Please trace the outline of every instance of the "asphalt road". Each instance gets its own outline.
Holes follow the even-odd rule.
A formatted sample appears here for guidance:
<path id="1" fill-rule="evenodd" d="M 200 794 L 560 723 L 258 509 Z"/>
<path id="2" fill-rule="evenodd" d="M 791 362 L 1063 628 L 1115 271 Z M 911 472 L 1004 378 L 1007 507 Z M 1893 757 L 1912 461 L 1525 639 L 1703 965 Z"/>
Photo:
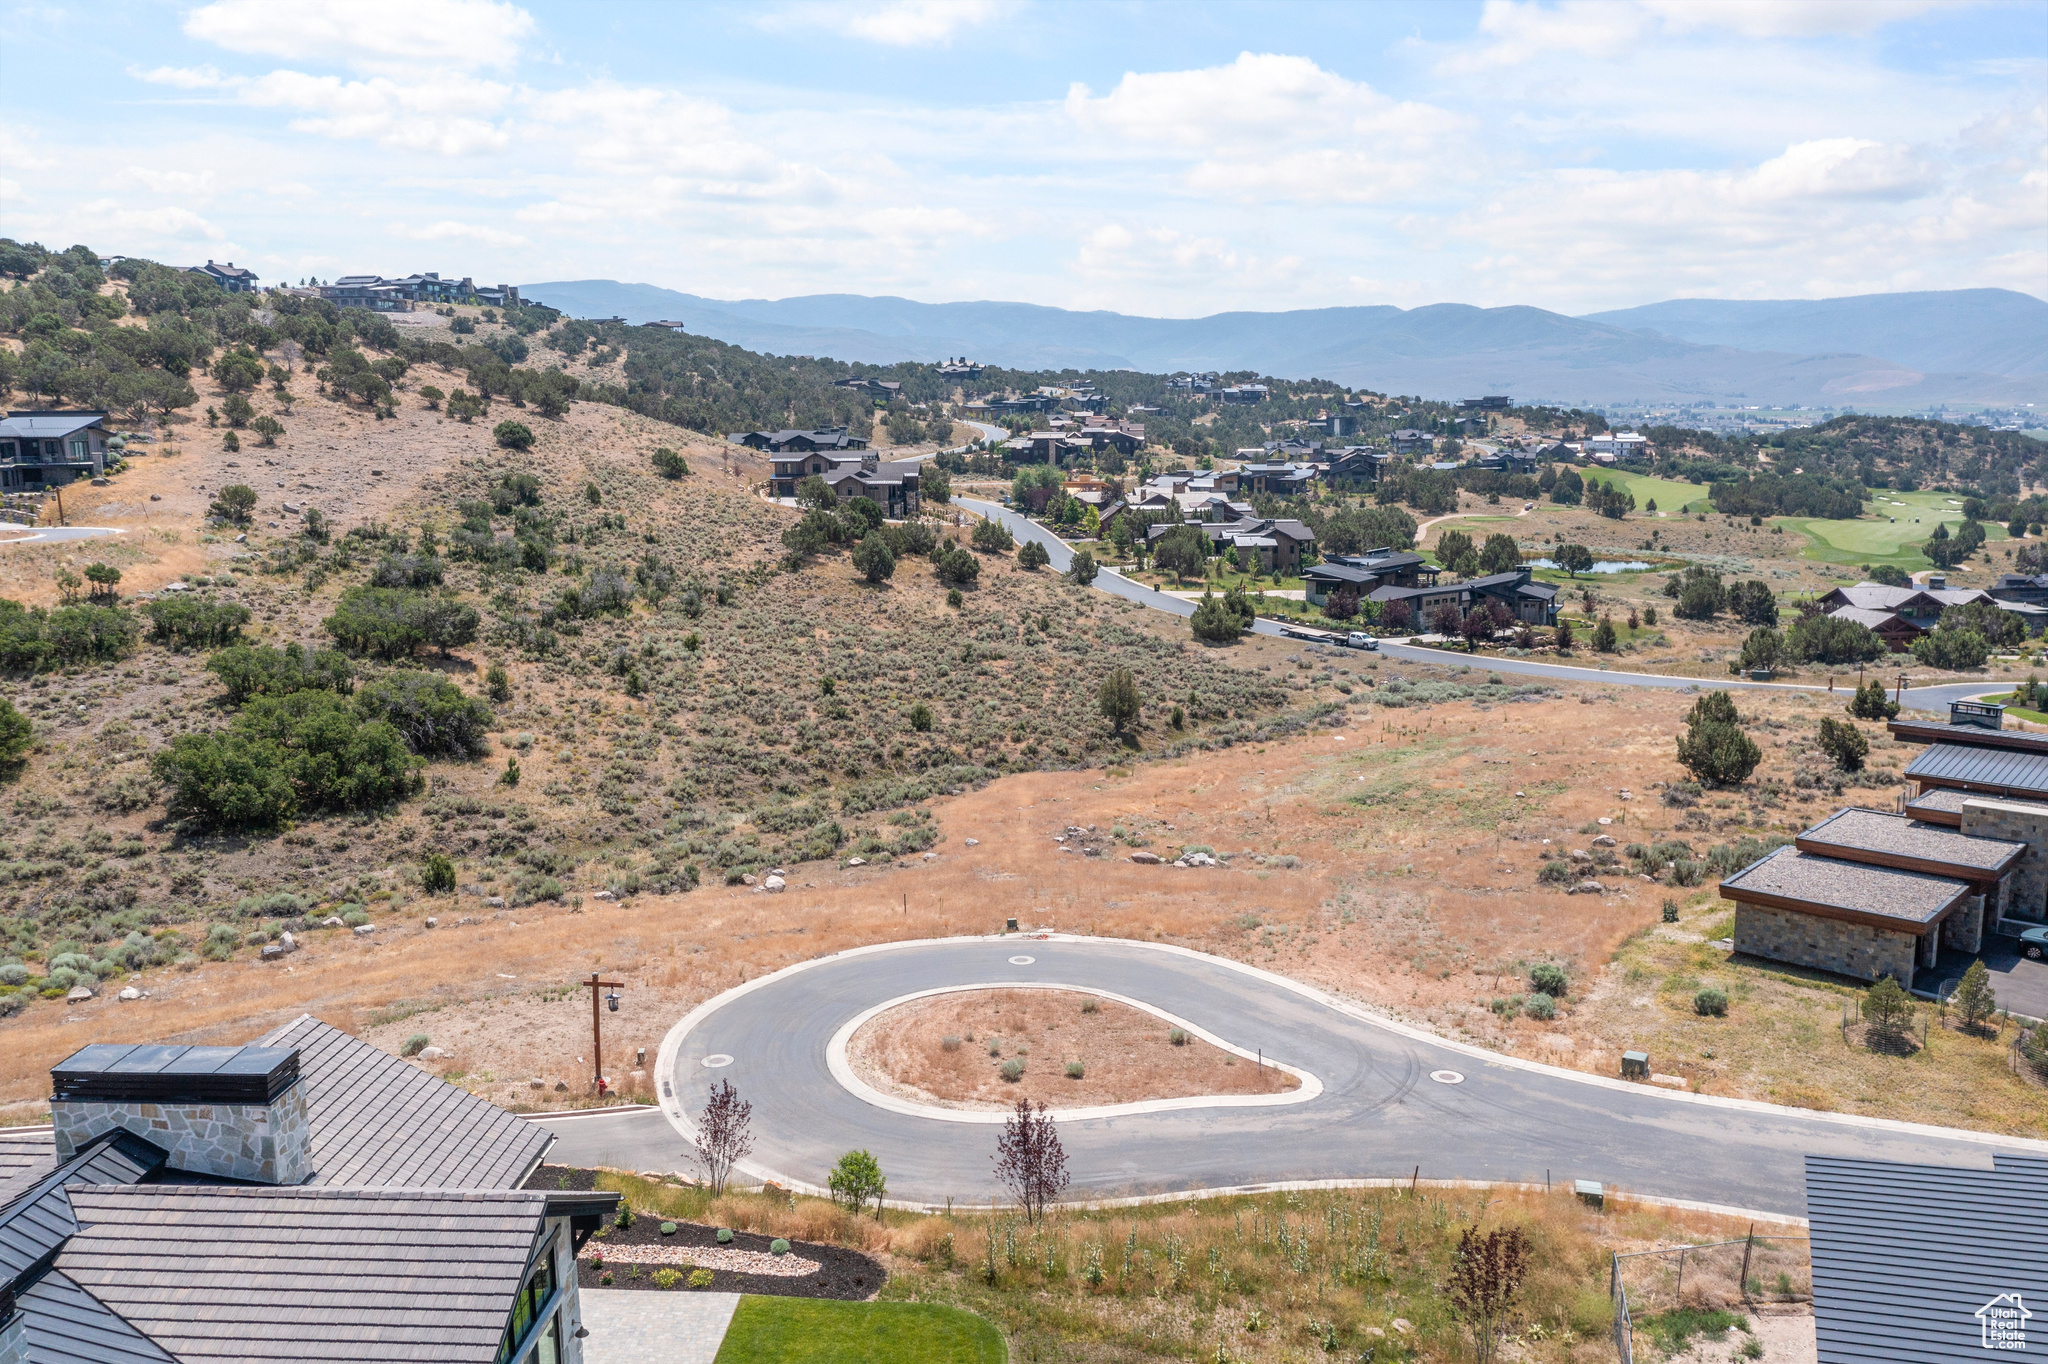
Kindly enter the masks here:
<path id="1" fill-rule="evenodd" d="M 841 1152 L 863 1147 L 878 1157 L 894 1200 L 985 1204 L 1002 1200 L 991 1170 L 996 1128 L 890 1112 L 840 1086 L 827 1069 L 827 1040 L 863 1009 L 920 990 L 969 984 L 1056 983 L 1124 993 L 1180 1016 L 1231 1042 L 1312 1072 L 1325 1086 L 1319 1098 L 1286 1107 L 1176 1110 L 1061 1123 L 1075 1199 L 1298 1181 L 1421 1176 L 1492 1181 L 1593 1180 L 1638 1194 L 1797 1216 L 1804 1214 L 1803 1156 L 1815 1152 L 1988 1169 L 1994 1150 L 2048 1152 L 2048 1143 L 1844 1120 L 1831 1115 L 1684 1096 L 1501 1059 L 1370 1020 L 1214 958 L 1114 940 L 1007 938 L 906 944 L 827 957 L 735 990 L 661 1049 L 678 1111 L 697 1114 L 713 1081 L 729 1078 L 753 1106 L 751 1175 L 796 1187 L 820 1185 Z M 560 1135 L 549 1161 L 659 1170 L 694 1169 L 687 1142 L 662 1112 L 549 1123 Z M 1431 1079 L 1442 1069 L 1463 1075 L 1462 1084 Z M 715 1070 L 702 1063 L 719 1054 L 734 1058 Z"/>
<path id="2" fill-rule="evenodd" d="M 0 545 L 15 544 L 48 543 L 106 537 L 125 533 L 118 528 L 84 527 L 46 527 L 37 529 L 35 533 L 24 537 L 0 537 Z M 0 523 L 0 532 L 16 528 L 12 523 Z"/>
<path id="3" fill-rule="evenodd" d="M 1587 668 L 1495 656 L 1476 659 L 1460 650 L 1423 646 L 1382 644 L 1380 654 L 1410 661 L 1481 667 L 1489 671 L 1588 686 L 1629 686 L 1684 690 L 1694 688 L 1795 691 L 1826 691 L 1825 684 L 1758 683 L 1734 678 L 1706 680 L 1599 668 Z M 964 497 L 955 499 L 962 506 L 1003 523 L 1018 540 L 1033 539 L 1046 548 L 1052 569 L 1064 572 L 1071 564 L 1073 550 L 1047 529 L 995 503 Z M 1193 616 L 1194 603 L 1153 590 L 1106 569 L 1099 573 L 1093 586 L 1110 594 L 1183 617 Z M 1932 711 L 1945 716 L 1950 702 L 2003 689 L 1993 683 L 1977 681 L 1907 689 L 1900 698 L 1904 708 Z M 1278 624 L 1262 619 L 1253 624 L 1256 634 L 1281 635 Z"/>

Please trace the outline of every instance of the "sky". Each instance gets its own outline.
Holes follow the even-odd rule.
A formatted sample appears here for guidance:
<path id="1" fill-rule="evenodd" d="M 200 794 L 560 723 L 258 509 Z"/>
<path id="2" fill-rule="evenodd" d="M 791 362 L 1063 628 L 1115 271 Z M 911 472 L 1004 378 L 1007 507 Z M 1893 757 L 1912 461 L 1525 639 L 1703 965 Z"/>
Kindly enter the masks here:
<path id="1" fill-rule="evenodd" d="M 107 1 L 0 5 L 9 38 L 0 81 L 0 235 L 186 263 L 233 260 L 272 282 L 431 270 L 493 284 L 608 277 L 721 298 L 887 293 L 929 302 L 995 299 L 1170 317 L 1357 304 L 1525 304 L 1576 314 L 1679 297 L 1794 298 L 1995 285 L 2048 296 L 2048 4 L 1923 0 L 1485 0 L 1481 3 L 1042 3 L 1037 0 L 756 0 L 756 4 L 518 4 L 505 0 L 221 0 L 205 5 Z"/>

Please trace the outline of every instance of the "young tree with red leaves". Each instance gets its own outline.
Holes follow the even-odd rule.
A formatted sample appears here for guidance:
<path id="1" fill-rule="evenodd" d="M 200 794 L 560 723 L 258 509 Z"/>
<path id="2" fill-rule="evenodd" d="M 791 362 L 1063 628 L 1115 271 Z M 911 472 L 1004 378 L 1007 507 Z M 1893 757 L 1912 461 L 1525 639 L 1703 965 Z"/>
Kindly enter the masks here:
<path id="1" fill-rule="evenodd" d="M 1488 640 L 1492 637 L 1495 627 L 1492 617 L 1484 608 L 1475 606 L 1464 618 L 1460 625 L 1460 629 L 1468 644 L 1468 649 L 1475 651 L 1479 644 Z"/>
<path id="2" fill-rule="evenodd" d="M 1066 1158 L 1053 1123 L 1042 1103 L 1035 1110 L 1029 1101 L 1019 1097 L 1014 1114 L 1005 1123 L 998 1139 L 995 1172 L 1023 1207 L 1028 1221 L 1035 1222 L 1067 1186 Z"/>
<path id="3" fill-rule="evenodd" d="M 1518 1227 L 1504 1227 L 1483 1235 L 1473 1226 L 1462 1233 L 1446 1292 L 1455 1312 L 1466 1322 L 1473 1334 L 1477 1364 L 1490 1364 L 1511 1323 L 1511 1312 L 1527 1270 L 1530 1250 L 1527 1235 Z"/>
<path id="4" fill-rule="evenodd" d="M 750 1153 L 752 1146 L 750 1127 L 751 1103 L 740 1099 L 729 1079 L 712 1086 L 707 1104 L 698 1122 L 698 1152 L 714 1197 L 724 1193 L 733 1168 Z"/>

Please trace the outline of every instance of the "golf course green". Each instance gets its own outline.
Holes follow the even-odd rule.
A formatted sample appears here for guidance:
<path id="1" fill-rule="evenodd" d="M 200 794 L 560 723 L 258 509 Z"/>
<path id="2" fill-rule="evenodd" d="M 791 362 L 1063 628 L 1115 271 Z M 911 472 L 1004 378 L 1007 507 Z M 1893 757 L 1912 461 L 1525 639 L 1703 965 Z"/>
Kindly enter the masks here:
<path id="1" fill-rule="evenodd" d="M 1961 497 L 1941 492 L 1902 493 L 1878 489 L 1859 520 L 1848 521 L 1793 517 L 1773 518 L 1773 522 L 1804 535 L 1809 543 L 1804 557 L 1830 563 L 1862 565 L 1889 564 L 1912 572 L 1934 566 L 1919 550 L 1938 524 L 1957 525 L 1963 520 Z M 1984 524 L 1987 542 L 2008 538 L 2004 527 L 1988 522 Z"/>

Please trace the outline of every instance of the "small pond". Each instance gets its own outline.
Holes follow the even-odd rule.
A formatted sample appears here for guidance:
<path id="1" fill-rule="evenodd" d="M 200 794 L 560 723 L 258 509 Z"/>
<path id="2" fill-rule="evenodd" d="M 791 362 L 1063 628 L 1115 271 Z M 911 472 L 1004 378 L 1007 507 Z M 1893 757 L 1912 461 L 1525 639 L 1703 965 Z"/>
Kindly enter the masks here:
<path id="1" fill-rule="evenodd" d="M 1596 561 L 1590 569 L 1580 571 L 1598 574 L 1612 574 L 1626 572 L 1639 572 L 1651 569 L 1654 565 L 1643 561 Z M 1524 560 L 1524 567 L 1540 569 L 1557 569 L 1561 567 L 1551 559 Z"/>

